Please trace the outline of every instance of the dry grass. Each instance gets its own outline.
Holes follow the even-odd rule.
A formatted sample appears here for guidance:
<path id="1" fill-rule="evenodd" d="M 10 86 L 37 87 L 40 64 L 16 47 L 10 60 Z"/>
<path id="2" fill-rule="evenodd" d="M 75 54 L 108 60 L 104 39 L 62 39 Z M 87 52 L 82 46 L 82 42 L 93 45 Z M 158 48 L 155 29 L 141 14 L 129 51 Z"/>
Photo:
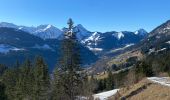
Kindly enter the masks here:
<path id="1" fill-rule="evenodd" d="M 138 59 L 142 59 L 143 57 L 143 56 L 140 51 L 129 51 L 127 52 L 126 52 L 117 56 L 113 58 L 112 57 L 112 61 L 111 59 L 107 64 L 110 66 L 112 66 L 114 64 L 118 65 L 126 62 L 127 59 L 131 57 L 138 57 Z"/>
<path id="2" fill-rule="evenodd" d="M 160 85 L 160 84 L 153 83 L 150 81 L 146 79 L 143 79 L 143 80 L 136 84 L 131 86 L 120 89 L 119 93 L 118 93 L 114 96 L 111 97 L 110 100 L 120 100 L 120 98 L 125 97 L 126 97 L 126 100 L 170 100 L 170 87 Z"/>
<path id="3" fill-rule="evenodd" d="M 170 100 L 170 88 L 165 86 L 163 86 L 156 84 L 152 84 L 152 85 L 148 87 L 145 91 L 138 94 L 129 99 L 130 100 Z"/>

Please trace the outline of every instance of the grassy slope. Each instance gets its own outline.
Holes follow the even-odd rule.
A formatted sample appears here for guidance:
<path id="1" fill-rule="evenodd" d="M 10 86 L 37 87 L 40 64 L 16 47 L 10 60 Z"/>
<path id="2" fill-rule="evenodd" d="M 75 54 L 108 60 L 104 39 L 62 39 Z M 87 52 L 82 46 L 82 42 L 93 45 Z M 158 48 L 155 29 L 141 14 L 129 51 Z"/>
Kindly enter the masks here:
<path id="1" fill-rule="evenodd" d="M 126 52 L 115 57 L 110 60 L 107 64 L 110 66 L 112 66 L 114 64 L 118 65 L 124 63 L 125 63 L 128 58 L 136 56 L 137 57 L 139 58 L 137 59 L 142 59 L 143 57 L 143 56 L 140 51 L 130 51 Z"/>
<path id="2" fill-rule="evenodd" d="M 146 79 L 144 79 L 138 83 L 134 85 L 131 85 L 131 86 L 120 89 L 119 93 L 118 93 L 114 96 L 111 97 L 110 100 L 118 100 L 123 97 L 126 97 L 127 100 L 170 100 L 170 87 L 159 85 L 161 84 L 154 83 Z"/>

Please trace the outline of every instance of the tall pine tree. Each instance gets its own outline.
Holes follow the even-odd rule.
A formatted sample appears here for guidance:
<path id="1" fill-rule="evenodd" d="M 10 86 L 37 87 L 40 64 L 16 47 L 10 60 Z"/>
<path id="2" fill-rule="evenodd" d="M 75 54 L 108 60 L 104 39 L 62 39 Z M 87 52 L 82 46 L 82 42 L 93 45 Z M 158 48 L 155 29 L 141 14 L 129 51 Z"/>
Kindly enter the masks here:
<path id="1" fill-rule="evenodd" d="M 38 58 L 37 56 L 35 60 L 34 71 L 34 79 L 35 77 L 34 86 L 34 96 L 35 100 L 49 100 L 50 83 L 50 79 L 48 71 L 48 67 L 44 61 L 42 57 L 38 56 Z"/>
<path id="2" fill-rule="evenodd" d="M 57 100 L 63 99 L 61 100 L 75 100 L 75 99 L 78 95 L 82 95 L 80 93 L 80 88 L 83 84 L 83 77 L 80 65 L 81 63 L 80 55 L 80 51 L 78 41 L 76 37 L 76 33 L 74 30 L 73 22 L 72 19 L 69 19 L 68 22 L 68 26 L 69 26 L 67 30 L 64 34 L 64 39 L 62 40 L 61 47 L 60 58 L 58 62 L 57 67 L 55 71 L 55 86 L 56 96 L 53 98 Z"/>
<path id="3" fill-rule="evenodd" d="M 16 97 L 19 99 L 33 99 L 33 86 L 32 88 L 34 80 L 33 67 L 31 62 L 28 58 L 22 65 L 23 66 L 19 67 L 20 71 L 19 69 L 19 75 L 17 80 L 15 89 L 16 93 Z"/>

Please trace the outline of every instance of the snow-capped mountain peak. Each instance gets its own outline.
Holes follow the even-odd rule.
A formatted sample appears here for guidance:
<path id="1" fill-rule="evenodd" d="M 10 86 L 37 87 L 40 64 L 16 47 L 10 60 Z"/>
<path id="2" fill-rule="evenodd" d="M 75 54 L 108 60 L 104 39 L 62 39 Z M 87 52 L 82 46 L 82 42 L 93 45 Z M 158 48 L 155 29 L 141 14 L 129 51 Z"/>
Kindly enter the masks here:
<path id="1" fill-rule="evenodd" d="M 80 41 L 81 40 L 91 35 L 93 33 L 89 31 L 80 24 L 79 23 L 76 27 L 75 25 L 75 30 L 77 33 L 77 37 Z"/>
<path id="2" fill-rule="evenodd" d="M 54 26 L 49 24 L 44 25 L 40 25 L 36 27 L 31 26 L 33 27 L 21 26 L 10 23 L 5 22 L 1 22 L 0 25 L 0 27 L 5 27 L 18 29 L 29 33 L 39 37 L 43 39 L 55 39 L 53 38 L 57 39 L 62 33 L 62 31 Z"/>
<path id="3" fill-rule="evenodd" d="M 91 36 L 83 40 L 82 43 L 84 43 L 90 41 L 94 41 L 95 42 L 99 40 L 100 38 L 100 34 L 98 32 L 94 32 Z"/>
<path id="4" fill-rule="evenodd" d="M 120 39 L 124 37 L 124 36 L 123 32 L 116 32 L 118 33 L 114 33 L 113 36 L 114 36 L 118 39 Z"/>
<path id="5" fill-rule="evenodd" d="M 45 31 L 53 27 L 53 26 L 49 24 L 47 25 L 43 25 L 37 26 L 37 31 L 42 31 L 40 32 Z"/>
<path id="6" fill-rule="evenodd" d="M 147 33 L 147 31 L 143 29 L 140 29 L 136 31 L 133 33 L 136 35 L 146 35 Z"/>
<path id="7" fill-rule="evenodd" d="M 55 27 L 49 24 L 45 25 L 41 25 L 36 27 L 37 28 L 37 32 L 43 32 L 51 29 L 55 29 Z"/>
<path id="8" fill-rule="evenodd" d="M 63 28 L 63 30 L 61 30 L 50 24 L 40 25 L 36 27 L 30 26 L 32 27 L 23 26 L 19 26 L 11 23 L 1 22 L 0 25 L 0 27 L 4 27 L 15 28 L 29 33 L 39 37 L 43 39 L 60 39 L 61 36 L 62 38 L 62 33 L 66 31 L 64 30 L 68 28 Z M 90 41 L 98 41 L 100 36 L 102 39 L 100 32 L 91 32 L 86 29 L 83 25 L 79 24 L 74 27 L 74 31 L 77 32 L 77 38 L 81 41 L 85 41 L 83 42 Z M 124 33 L 127 33 L 123 31 L 119 32 L 114 32 L 116 31 L 110 33 L 112 33 L 112 36 L 116 37 L 119 41 L 120 40 L 124 38 L 126 34 Z M 138 30 L 134 32 L 132 32 L 136 35 L 145 36 L 146 32 L 147 33 L 144 29 L 140 29 Z"/>
<path id="9" fill-rule="evenodd" d="M 43 25 L 37 26 L 36 31 L 32 33 L 35 34 L 40 37 L 44 39 L 57 39 L 62 33 L 63 32 L 59 29 L 49 24 L 47 25 Z"/>

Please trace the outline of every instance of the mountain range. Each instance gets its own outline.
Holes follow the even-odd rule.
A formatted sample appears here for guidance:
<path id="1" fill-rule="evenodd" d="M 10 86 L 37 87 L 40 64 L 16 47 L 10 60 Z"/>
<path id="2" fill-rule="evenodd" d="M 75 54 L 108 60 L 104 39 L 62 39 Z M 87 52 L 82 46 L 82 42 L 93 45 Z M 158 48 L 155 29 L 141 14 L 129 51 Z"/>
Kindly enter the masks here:
<path id="1" fill-rule="evenodd" d="M 170 20 L 169 20 L 152 30 L 146 37 L 142 39 L 137 43 L 132 46 L 125 46 L 124 48 L 112 49 L 112 51 L 108 53 L 110 56 L 104 57 L 94 63 L 91 68 L 87 69 L 91 71 L 88 72 L 95 73 L 99 73 L 109 68 L 111 68 L 114 70 L 121 69 L 122 67 L 124 68 L 122 69 L 131 67 L 139 61 L 141 61 L 147 57 L 159 57 L 157 58 L 162 59 L 164 58 L 158 58 L 164 55 L 168 55 L 170 51 Z M 148 58 L 147 60 L 149 60 Z"/>
<path id="2" fill-rule="evenodd" d="M 12 64 L 17 60 L 21 61 L 26 58 L 30 58 L 31 59 L 35 57 L 37 55 L 42 55 L 45 59 L 50 67 L 51 71 L 53 69 L 57 61 L 59 49 L 60 41 L 61 41 L 63 36 L 62 36 L 66 29 L 67 28 L 60 29 L 55 27 L 55 26 L 47 24 L 48 25 L 42 25 L 35 27 L 33 27 L 21 26 L 10 23 L 5 22 L 1 22 L 0 25 L 0 63 L 4 63 L 7 64 L 11 63 Z M 126 47 L 134 45 L 138 43 L 148 35 L 148 34 L 144 29 L 140 29 L 136 31 L 132 32 L 128 31 L 115 32 L 117 31 L 106 32 L 102 33 L 103 32 L 92 32 L 83 27 L 81 24 L 77 24 L 74 28 L 77 33 L 78 41 L 79 39 L 82 54 L 83 66 L 87 66 L 93 63 L 94 63 L 101 57 L 112 50 L 116 50 L 122 48 L 126 48 Z"/>
<path id="3" fill-rule="evenodd" d="M 91 50 L 96 51 L 100 51 L 104 50 L 105 51 L 110 49 L 114 49 L 116 48 L 125 46 L 129 44 L 134 44 L 138 42 L 142 39 L 147 35 L 147 33 L 144 29 L 140 29 L 136 31 L 132 32 L 128 31 L 117 32 L 115 31 L 107 32 L 101 33 L 103 32 L 93 32 L 89 31 L 80 24 L 79 23 L 76 27 L 75 25 L 75 30 L 79 30 L 75 32 L 77 32 L 77 36 L 81 43 L 87 47 Z M 5 27 L 12 28 L 24 31 L 29 33 L 35 36 L 40 37 L 40 38 L 45 40 L 50 39 L 54 39 L 61 40 L 63 34 L 66 28 L 61 29 L 57 28 L 54 26 L 49 24 L 45 25 L 40 25 L 36 27 L 19 26 L 14 24 L 5 22 L 1 22 L 0 25 L 0 27 Z"/>

